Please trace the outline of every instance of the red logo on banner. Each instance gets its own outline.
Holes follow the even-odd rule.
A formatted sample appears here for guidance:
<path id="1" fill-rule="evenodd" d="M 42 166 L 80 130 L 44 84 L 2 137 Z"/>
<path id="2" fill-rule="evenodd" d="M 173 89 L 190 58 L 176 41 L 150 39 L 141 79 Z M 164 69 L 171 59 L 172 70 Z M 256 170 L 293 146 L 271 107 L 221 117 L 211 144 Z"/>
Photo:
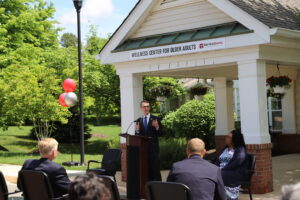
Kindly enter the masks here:
<path id="1" fill-rule="evenodd" d="M 202 43 L 201 42 L 199 46 L 201 49 L 204 48 L 204 44 Z"/>

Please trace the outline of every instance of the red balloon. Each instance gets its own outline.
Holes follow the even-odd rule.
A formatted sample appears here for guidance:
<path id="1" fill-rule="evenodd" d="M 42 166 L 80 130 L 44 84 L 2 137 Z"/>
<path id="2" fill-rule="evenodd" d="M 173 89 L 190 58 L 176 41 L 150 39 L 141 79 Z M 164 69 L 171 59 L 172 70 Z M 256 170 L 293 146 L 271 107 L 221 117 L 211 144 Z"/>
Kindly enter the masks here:
<path id="1" fill-rule="evenodd" d="M 76 85 L 75 81 L 69 78 L 65 80 L 62 84 L 62 86 L 64 90 L 66 93 L 75 91 L 76 87 Z"/>
<path id="2" fill-rule="evenodd" d="M 62 105 L 64 107 L 68 107 L 68 106 L 65 102 L 64 100 L 65 96 L 67 93 L 62 93 L 59 97 L 59 101 L 60 105 Z"/>

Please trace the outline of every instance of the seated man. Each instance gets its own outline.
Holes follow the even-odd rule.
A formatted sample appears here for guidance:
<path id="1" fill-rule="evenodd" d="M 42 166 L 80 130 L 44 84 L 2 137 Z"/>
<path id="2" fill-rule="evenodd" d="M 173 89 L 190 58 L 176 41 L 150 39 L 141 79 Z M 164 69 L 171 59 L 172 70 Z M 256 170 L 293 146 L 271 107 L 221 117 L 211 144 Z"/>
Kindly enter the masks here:
<path id="1" fill-rule="evenodd" d="M 98 178 L 95 174 L 91 173 L 87 173 L 89 174 L 81 175 L 77 176 L 73 182 L 71 183 L 69 193 L 69 200 L 109 200 L 111 199 L 111 195 L 109 191 L 104 184 L 103 185 L 102 179 Z"/>
<path id="2" fill-rule="evenodd" d="M 221 175 L 220 169 L 214 165 L 203 159 L 206 152 L 204 142 L 197 138 L 189 140 L 186 151 L 187 155 L 187 159 L 174 163 L 167 179 L 168 182 L 175 182 L 182 183 L 188 186 L 191 190 L 193 200 L 224 200 L 226 199 L 223 181 Z"/>
<path id="3" fill-rule="evenodd" d="M 68 189 L 70 184 L 70 181 L 68 177 L 65 169 L 61 166 L 53 162 L 52 161 L 57 157 L 58 153 L 58 143 L 55 139 L 51 138 L 44 138 L 38 142 L 38 146 L 41 157 L 39 160 L 30 159 L 25 161 L 21 170 L 34 170 L 41 171 L 45 172 L 48 176 L 50 180 L 55 197 L 59 197 L 63 195 L 68 193 Z M 19 179 L 18 182 L 18 188 L 22 189 L 21 186 Z"/>

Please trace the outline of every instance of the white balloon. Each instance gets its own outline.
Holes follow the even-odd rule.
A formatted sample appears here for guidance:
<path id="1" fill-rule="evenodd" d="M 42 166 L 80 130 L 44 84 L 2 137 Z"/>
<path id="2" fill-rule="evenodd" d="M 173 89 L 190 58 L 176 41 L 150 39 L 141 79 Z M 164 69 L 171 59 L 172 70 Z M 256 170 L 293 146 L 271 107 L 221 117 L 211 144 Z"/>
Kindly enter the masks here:
<path id="1" fill-rule="evenodd" d="M 66 94 L 64 98 L 65 104 L 69 106 L 70 107 L 74 106 L 77 102 L 78 99 L 76 94 L 74 92 L 70 92 Z"/>

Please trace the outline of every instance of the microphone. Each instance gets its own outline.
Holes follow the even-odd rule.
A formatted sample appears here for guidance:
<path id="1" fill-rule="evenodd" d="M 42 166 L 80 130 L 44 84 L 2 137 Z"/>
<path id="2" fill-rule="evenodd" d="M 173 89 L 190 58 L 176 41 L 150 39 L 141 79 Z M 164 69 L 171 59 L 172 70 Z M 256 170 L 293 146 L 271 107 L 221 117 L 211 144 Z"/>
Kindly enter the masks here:
<path id="1" fill-rule="evenodd" d="M 125 134 L 128 134 L 128 131 L 132 125 L 132 124 L 137 122 L 139 120 L 135 120 L 131 122 L 126 131 Z"/>

